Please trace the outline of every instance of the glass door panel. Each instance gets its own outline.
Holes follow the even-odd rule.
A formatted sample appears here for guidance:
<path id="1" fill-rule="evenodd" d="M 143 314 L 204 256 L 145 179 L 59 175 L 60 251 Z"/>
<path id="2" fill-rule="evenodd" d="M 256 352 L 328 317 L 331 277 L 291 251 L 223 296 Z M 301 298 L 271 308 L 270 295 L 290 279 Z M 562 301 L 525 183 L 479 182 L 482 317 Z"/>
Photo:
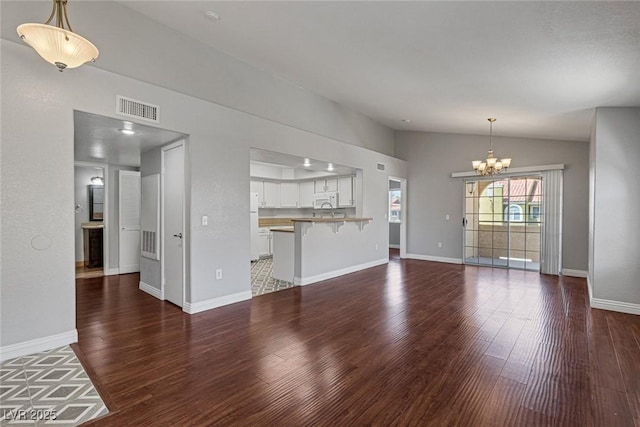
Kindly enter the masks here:
<path id="1" fill-rule="evenodd" d="M 465 203 L 464 262 L 470 264 L 523 269 L 539 271 L 541 225 L 543 220 L 542 203 L 542 186 L 541 177 L 518 177 L 465 182 Z"/>

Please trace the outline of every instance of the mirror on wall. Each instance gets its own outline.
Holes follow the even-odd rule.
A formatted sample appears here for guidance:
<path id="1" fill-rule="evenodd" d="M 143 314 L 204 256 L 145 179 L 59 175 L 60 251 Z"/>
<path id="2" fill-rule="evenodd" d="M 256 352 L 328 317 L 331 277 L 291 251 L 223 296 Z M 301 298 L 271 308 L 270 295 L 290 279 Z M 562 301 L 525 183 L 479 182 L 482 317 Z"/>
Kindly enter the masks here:
<path id="1" fill-rule="evenodd" d="M 102 221 L 104 214 L 104 187 L 101 185 L 89 185 L 89 208 L 90 206 L 89 219 L 91 221 Z"/>

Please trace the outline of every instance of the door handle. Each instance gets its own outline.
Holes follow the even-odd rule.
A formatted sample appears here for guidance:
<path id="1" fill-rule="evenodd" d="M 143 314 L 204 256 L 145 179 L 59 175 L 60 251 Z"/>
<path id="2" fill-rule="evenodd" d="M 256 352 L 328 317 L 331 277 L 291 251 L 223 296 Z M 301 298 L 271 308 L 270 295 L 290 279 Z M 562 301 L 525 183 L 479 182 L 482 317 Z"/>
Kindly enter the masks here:
<path id="1" fill-rule="evenodd" d="M 178 238 L 182 239 L 182 233 L 178 233 L 173 235 L 174 237 L 178 237 Z"/>
<path id="2" fill-rule="evenodd" d="M 466 227 L 467 223 L 467 219 L 465 218 L 463 218 L 462 221 L 462 226 L 465 227 Z"/>

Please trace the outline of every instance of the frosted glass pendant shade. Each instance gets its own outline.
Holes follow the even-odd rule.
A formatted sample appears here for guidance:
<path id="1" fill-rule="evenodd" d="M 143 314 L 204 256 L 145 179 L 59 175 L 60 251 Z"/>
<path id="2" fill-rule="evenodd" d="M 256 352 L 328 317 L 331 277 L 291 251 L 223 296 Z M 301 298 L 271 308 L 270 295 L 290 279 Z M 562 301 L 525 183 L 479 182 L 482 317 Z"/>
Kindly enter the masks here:
<path id="1" fill-rule="evenodd" d="M 17 31 L 22 40 L 29 45 L 44 59 L 48 62 L 58 67 L 59 71 L 63 71 L 66 68 L 76 68 L 90 61 L 94 61 L 98 57 L 99 53 L 98 49 L 89 41 L 73 32 L 53 26 L 44 24 L 26 23 L 17 27 Z"/>

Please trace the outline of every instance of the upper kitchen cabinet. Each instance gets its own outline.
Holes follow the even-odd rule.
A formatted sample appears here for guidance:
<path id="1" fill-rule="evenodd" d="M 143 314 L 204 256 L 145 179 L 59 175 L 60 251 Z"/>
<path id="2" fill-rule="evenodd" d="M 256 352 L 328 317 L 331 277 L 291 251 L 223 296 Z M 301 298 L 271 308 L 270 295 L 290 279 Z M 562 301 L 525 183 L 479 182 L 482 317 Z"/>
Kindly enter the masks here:
<path id="1" fill-rule="evenodd" d="M 315 179 L 315 193 L 334 192 L 338 191 L 338 178 L 325 178 L 321 179 Z"/>
<path id="2" fill-rule="evenodd" d="M 355 206 L 355 186 L 354 177 L 349 176 L 345 177 L 338 178 L 337 183 L 339 196 L 338 197 L 338 207 L 350 207 Z"/>
<path id="3" fill-rule="evenodd" d="M 304 208 L 309 208 L 313 207 L 313 202 L 315 191 L 315 185 L 314 181 L 305 181 L 299 183 L 299 193 L 298 191 L 299 199 L 299 207 Z"/>
<path id="4" fill-rule="evenodd" d="M 266 208 L 275 208 L 280 207 L 280 184 L 275 182 L 265 181 L 256 181 L 252 180 L 250 184 L 251 193 L 252 192 L 258 193 L 259 207 Z"/>
<path id="5" fill-rule="evenodd" d="M 258 195 L 258 201 L 259 207 L 263 207 L 264 195 L 264 188 L 263 181 L 259 181 L 251 180 L 250 183 L 250 192 L 259 194 Z"/>
<path id="6" fill-rule="evenodd" d="M 280 206 L 279 201 L 280 203 L 280 185 L 274 182 L 264 181 L 264 207 L 269 207 L 274 208 Z"/>
<path id="7" fill-rule="evenodd" d="M 299 184 L 295 182 L 280 182 L 280 207 L 285 208 L 295 208 L 299 207 L 299 193 Z"/>

